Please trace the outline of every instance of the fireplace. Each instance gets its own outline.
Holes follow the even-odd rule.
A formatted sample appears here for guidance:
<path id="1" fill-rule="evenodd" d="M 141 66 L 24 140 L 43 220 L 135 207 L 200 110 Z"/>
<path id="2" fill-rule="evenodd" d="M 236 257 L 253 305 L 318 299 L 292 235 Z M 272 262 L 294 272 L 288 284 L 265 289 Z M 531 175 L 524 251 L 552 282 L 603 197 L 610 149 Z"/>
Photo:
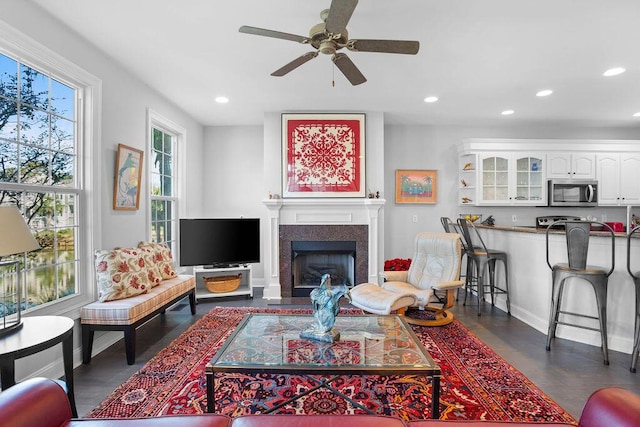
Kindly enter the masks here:
<path id="1" fill-rule="evenodd" d="M 355 283 L 356 241 L 292 241 L 291 246 L 291 273 L 292 293 L 293 297 L 302 296 L 308 296 L 311 290 L 319 286 L 324 275 L 329 273 L 332 285 L 342 285 L 353 286 Z"/>
<path id="2" fill-rule="evenodd" d="M 358 199 L 354 198 L 332 199 L 291 199 L 273 198 L 262 201 L 268 210 L 268 218 L 263 235 L 265 243 L 264 248 L 265 286 L 263 294 L 264 299 L 279 299 L 293 296 L 294 283 L 292 279 L 292 242 L 355 242 L 355 251 L 348 249 L 348 253 L 355 252 L 350 261 L 340 261 L 346 264 L 353 262 L 353 279 L 351 283 L 355 285 L 367 282 L 378 283 L 378 273 L 381 260 L 382 237 L 381 233 L 382 223 L 379 219 L 379 211 L 385 203 L 384 199 Z M 324 263 L 324 260 L 316 260 L 312 263 Z"/>
<path id="3" fill-rule="evenodd" d="M 307 275 L 310 280 L 318 271 L 334 269 L 337 277 L 332 277 L 332 284 L 342 284 L 341 280 L 347 280 L 350 285 L 355 285 L 367 281 L 368 261 L 368 225 L 281 225 L 279 242 L 281 291 L 283 297 L 308 296 L 311 289 L 320 284 L 318 280 L 296 285 L 296 269 L 301 269 L 297 276 Z M 336 273 L 340 270 L 344 270 L 346 278 L 338 278 Z"/>

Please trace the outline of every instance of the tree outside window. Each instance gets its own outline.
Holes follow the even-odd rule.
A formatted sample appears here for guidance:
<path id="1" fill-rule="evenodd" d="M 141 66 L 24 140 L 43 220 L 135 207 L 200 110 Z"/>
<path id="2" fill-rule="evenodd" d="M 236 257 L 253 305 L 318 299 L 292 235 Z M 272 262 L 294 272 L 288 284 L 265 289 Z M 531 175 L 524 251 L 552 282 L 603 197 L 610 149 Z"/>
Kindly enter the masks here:
<path id="1" fill-rule="evenodd" d="M 76 175 L 77 165 L 76 138 L 76 95 L 77 89 L 54 78 L 47 74 L 6 55 L 0 54 L 0 205 L 16 205 L 27 221 L 42 249 L 29 254 L 25 260 L 23 268 L 24 280 L 23 310 L 77 293 L 79 223 L 78 218 L 80 189 Z M 12 307 L 0 307 L 0 310 L 12 312 Z"/>

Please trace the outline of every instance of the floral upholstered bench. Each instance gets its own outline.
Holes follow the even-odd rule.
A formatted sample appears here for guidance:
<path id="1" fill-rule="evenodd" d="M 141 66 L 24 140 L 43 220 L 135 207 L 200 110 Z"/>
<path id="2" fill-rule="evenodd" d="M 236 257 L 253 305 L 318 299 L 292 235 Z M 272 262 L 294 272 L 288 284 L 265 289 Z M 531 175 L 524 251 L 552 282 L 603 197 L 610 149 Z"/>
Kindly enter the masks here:
<path id="1" fill-rule="evenodd" d="M 138 247 L 96 251 L 95 257 L 96 278 L 98 286 L 98 300 L 81 308 L 82 348 L 83 363 L 87 364 L 91 361 L 94 330 L 124 331 L 126 359 L 129 366 L 135 362 L 135 354 L 136 328 L 159 314 L 163 314 L 167 308 L 188 296 L 192 315 L 196 314 L 195 279 L 192 275 L 177 275 L 170 250 L 167 246 L 150 243 L 141 243 Z"/>

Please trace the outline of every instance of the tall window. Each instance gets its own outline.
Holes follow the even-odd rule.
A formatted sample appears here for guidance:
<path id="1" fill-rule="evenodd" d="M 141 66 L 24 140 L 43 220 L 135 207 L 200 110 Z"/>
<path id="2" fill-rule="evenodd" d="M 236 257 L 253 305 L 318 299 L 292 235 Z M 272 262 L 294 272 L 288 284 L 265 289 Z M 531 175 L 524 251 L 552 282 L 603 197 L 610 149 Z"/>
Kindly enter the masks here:
<path id="1" fill-rule="evenodd" d="M 63 298 L 78 292 L 78 276 L 79 266 L 78 243 L 80 236 L 79 218 L 81 186 L 78 179 L 79 161 L 77 142 L 77 106 L 80 89 L 46 72 L 7 55 L 0 54 L 0 205 L 16 205 L 27 221 L 42 249 L 28 255 L 24 264 L 23 299 L 27 309 Z"/>
<path id="2" fill-rule="evenodd" d="M 165 130 L 152 126 L 151 133 L 151 183 L 150 187 L 151 195 L 151 241 L 159 243 L 166 243 L 175 251 L 177 223 L 178 217 L 177 213 L 176 174 L 176 142 L 177 136 Z"/>

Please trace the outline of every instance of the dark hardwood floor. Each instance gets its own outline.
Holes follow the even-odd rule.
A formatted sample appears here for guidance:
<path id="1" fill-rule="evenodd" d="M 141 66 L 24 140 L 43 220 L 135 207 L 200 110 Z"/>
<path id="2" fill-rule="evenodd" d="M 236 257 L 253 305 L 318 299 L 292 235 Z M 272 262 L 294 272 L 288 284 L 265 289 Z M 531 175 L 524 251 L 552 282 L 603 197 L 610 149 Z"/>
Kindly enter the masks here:
<path id="1" fill-rule="evenodd" d="M 610 350 L 610 366 L 604 366 L 600 348 L 560 339 L 554 341 L 550 353 L 545 350 L 546 335 L 539 332 L 487 303 L 483 304 L 482 313 L 478 318 L 474 299 L 471 304 L 463 307 L 460 301 L 453 310 L 455 316 L 479 338 L 536 384 L 548 395 L 577 419 L 584 403 L 591 393 L 600 387 L 617 385 L 640 393 L 640 373 L 629 372 L 630 355 Z M 224 298 L 199 301 L 197 316 L 191 316 L 187 302 L 183 301 L 168 311 L 166 315 L 156 317 L 138 329 L 136 363 L 130 366 L 126 364 L 122 339 L 93 358 L 90 364 L 77 367 L 74 371 L 75 391 L 78 413 L 82 416 L 95 407 L 112 391 L 142 367 L 145 363 L 212 308 L 216 306 L 261 306 L 280 305 L 309 307 L 308 298 L 297 298 L 275 302 L 261 299 L 262 290 L 258 288 L 254 299 L 250 300 L 242 297 L 233 299 Z"/>

